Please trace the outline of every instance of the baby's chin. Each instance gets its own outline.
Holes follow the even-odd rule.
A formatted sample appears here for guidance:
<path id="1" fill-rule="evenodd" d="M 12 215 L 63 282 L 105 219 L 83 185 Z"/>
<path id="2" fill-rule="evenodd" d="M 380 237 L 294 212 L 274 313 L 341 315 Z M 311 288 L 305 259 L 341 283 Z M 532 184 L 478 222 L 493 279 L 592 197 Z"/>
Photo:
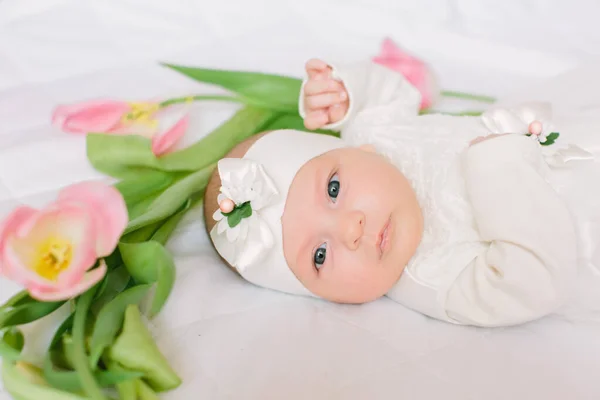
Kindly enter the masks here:
<path id="1" fill-rule="evenodd" d="M 402 270 L 401 270 L 396 274 L 388 275 L 383 279 L 379 279 L 376 281 L 362 281 L 359 285 L 355 285 L 351 290 L 340 290 L 340 288 L 322 288 L 318 293 L 312 292 L 321 298 L 335 303 L 346 304 L 363 304 L 378 300 L 380 298 L 385 296 L 399 280 Z"/>

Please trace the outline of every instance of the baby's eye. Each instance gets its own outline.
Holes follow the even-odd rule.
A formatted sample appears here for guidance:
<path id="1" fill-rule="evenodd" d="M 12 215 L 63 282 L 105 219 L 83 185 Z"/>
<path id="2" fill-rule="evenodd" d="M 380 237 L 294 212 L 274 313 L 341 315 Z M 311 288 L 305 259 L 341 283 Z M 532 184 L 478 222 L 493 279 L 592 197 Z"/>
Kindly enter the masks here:
<path id="1" fill-rule="evenodd" d="M 324 243 L 316 249 L 313 259 L 314 263 L 316 269 L 319 270 L 324 263 L 326 258 L 327 245 Z"/>
<path id="2" fill-rule="evenodd" d="M 339 194 L 340 188 L 339 176 L 336 174 L 329 180 L 328 185 L 328 194 L 333 201 L 335 202 L 336 199 Z"/>

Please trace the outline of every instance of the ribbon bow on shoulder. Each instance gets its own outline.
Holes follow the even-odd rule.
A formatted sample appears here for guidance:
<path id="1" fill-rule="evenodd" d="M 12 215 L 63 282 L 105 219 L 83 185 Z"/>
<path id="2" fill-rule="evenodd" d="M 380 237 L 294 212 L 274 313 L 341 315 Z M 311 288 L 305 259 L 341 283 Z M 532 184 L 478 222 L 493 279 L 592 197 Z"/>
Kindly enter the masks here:
<path id="1" fill-rule="evenodd" d="M 539 141 L 543 145 L 551 145 L 559 136 L 559 132 L 553 132 L 552 117 L 552 108 L 550 103 L 542 102 L 530 102 L 528 103 L 523 103 L 515 107 L 506 108 L 502 107 L 495 107 L 483 113 L 482 118 L 484 124 L 491 132 L 496 134 L 511 133 L 525 134 L 530 136 L 535 140 Z"/>
<path id="2" fill-rule="evenodd" d="M 273 182 L 261 165 L 251 160 L 232 158 L 219 160 L 218 169 L 221 181 L 220 193 L 218 197 L 219 208 L 213 215 L 213 220 L 218 221 L 210 233 L 215 247 L 221 256 L 240 272 L 249 266 L 257 262 L 273 246 L 274 240 L 273 234 L 267 222 L 261 215 L 260 211 L 266 207 L 275 203 L 279 194 Z"/>
<path id="3" fill-rule="evenodd" d="M 554 144 L 560 135 L 554 128 L 552 121 L 552 104 L 545 102 L 526 102 L 513 107 L 494 107 L 482 114 L 482 120 L 485 126 L 493 133 L 498 134 L 511 133 L 527 135 L 544 147 L 543 153 L 547 164 L 557 167 L 566 167 L 571 161 L 590 161 L 594 160 L 593 154 L 574 144 L 559 146 L 547 147 Z"/>

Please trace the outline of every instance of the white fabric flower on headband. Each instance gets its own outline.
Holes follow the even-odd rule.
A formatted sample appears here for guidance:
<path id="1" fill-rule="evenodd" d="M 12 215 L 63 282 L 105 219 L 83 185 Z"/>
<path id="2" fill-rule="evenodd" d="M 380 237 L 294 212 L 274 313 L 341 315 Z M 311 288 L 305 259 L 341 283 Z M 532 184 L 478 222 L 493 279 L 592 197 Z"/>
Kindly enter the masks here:
<path id="1" fill-rule="evenodd" d="M 277 200 L 278 192 L 273 182 L 260 164 L 248 159 L 232 159 L 220 159 L 218 166 L 221 183 L 220 193 L 217 199 L 220 208 L 213 215 L 213 219 L 219 221 L 211 231 L 211 237 L 216 248 L 223 258 L 240 271 L 259 260 L 273 245 L 274 241 L 273 235 L 267 223 L 261 218 L 260 211 Z"/>

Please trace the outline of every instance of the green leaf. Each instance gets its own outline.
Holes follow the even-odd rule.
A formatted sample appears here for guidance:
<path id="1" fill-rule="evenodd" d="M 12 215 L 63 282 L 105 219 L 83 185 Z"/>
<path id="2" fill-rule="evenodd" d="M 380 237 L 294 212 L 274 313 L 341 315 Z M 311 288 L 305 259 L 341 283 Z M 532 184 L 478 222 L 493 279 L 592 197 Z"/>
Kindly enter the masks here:
<path id="1" fill-rule="evenodd" d="M 26 324 L 35 321 L 44 317 L 55 311 L 65 303 L 63 302 L 41 302 L 31 299 L 31 301 L 23 299 L 20 300 L 19 306 L 12 308 L 5 308 L 0 310 L 0 329 L 8 327 Z"/>
<path id="2" fill-rule="evenodd" d="M 206 186 L 213 170 L 213 166 L 209 166 L 204 169 L 191 173 L 172 185 L 158 196 L 149 206 L 146 212 L 142 215 L 130 221 L 125 231 L 125 234 L 129 233 L 142 227 L 162 220 L 170 216 L 186 203 L 191 195 L 195 193 L 202 192 Z"/>
<path id="3" fill-rule="evenodd" d="M 51 359 L 48 355 L 44 362 L 43 372 L 45 378 L 49 384 L 58 389 L 71 392 L 79 392 L 83 390 L 79 377 L 77 372 L 63 370 L 54 366 Z M 94 372 L 94 378 L 100 387 L 105 388 L 124 382 L 132 381 L 143 376 L 143 373 L 139 372 L 122 370 L 118 371 L 108 369 Z"/>
<path id="4" fill-rule="evenodd" d="M 242 218 L 240 211 L 234 210 L 226 216 L 229 227 L 232 228 L 236 226 L 241 222 Z"/>
<path id="5" fill-rule="evenodd" d="M 6 359 L 3 359 L 2 372 L 2 379 L 5 389 L 13 398 L 21 400 L 90 400 L 86 397 L 83 397 L 72 393 L 66 392 L 50 387 L 43 378 L 40 369 L 29 364 L 21 362 L 14 363 Z"/>
<path id="6" fill-rule="evenodd" d="M 131 208 L 136 205 L 145 201 L 145 200 L 168 187 L 173 182 L 175 178 L 174 174 L 162 171 L 149 170 L 145 171 L 140 171 L 134 175 L 126 178 L 115 184 L 115 188 L 121 193 L 127 205 L 131 216 Z"/>
<path id="7" fill-rule="evenodd" d="M 264 126 L 277 115 L 273 111 L 251 107 L 244 107 L 232 117 L 199 141 L 187 148 L 158 157 L 153 154 L 148 139 L 134 135 L 121 135 L 87 134 L 87 157 L 97 171 L 123 180 L 115 185 L 123 195 L 128 205 L 135 203 L 169 186 L 174 178 L 173 172 L 188 172 L 202 169 L 216 162 L 236 145 L 245 139 L 262 131 Z"/>
<path id="8" fill-rule="evenodd" d="M 135 381 L 135 383 L 136 391 L 137 395 L 140 400 L 160 400 L 157 394 L 145 383 L 141 380 L 139 379 Z"/>
<path id="9" fill-rule="evenodd" d="M 540 144 L 546 146 L 554 144 L 560 135 L 558 132 L 552 132 L 546 137 L 546 141 Z"/>
<path id="10" fill-rule="evenodd" d="M 246 106 L 236 112 L 232 117 L 196 143 L 182 150 L 164 155 L 160 160 L 162 168 L 171 171 L 196 171 L 216 163 L 237 145 L 255 134 L 265 131 L 265 127 L 279 114 L 270 110 Z"/>
<path id="11" fill-rule="evenodd" d="M 166 244 L 170 236 L 177 226 L 185 214 L 189 209 L 193 203 L 192 199 L 188 199 L 188 200 L 181 209 L 181 210 L 176 213 L 167 219 L 160 227 L 152 236 L 152 240 L 160 243 L 164 245 Z"/>
<path id="12" fill-rule="evenodd" d="M 74 368 L 80 378 L 80 382 L 84 392 L 93 400 L 107 400 L 98 384 L 91 370 L 85 347 L 85 326 L 91 302 L 93 299 L 98 286 L 94 286 L 82 295 L 77 302 L 76 307 L 73 326 L 73 353 L 72 355 Z"/>
<path id="13" fill-rule="evenodd" d="M 264 131 L 278 130 L 285 129 L 290 129 L 329 135 L 338 137 L 340 136 L 339 132 L 332 131 L 328 130 L 308 130 L 304 125 L 304 121 L 302 117 L 296 112 L 294 113 L 284 113 L 280 114 L 268 124 L 264 127 Z"/>
<path id="14" fill-rule="evenodd" d="M 116 384 L 116 388 L 119 394 L 119 400 L 137 400 L 136 387 L 136 383 L 137 379 L 132 380 L 120 382 Z M 107 356 L 103 356 L 103 360 L 104 364 L 108 366 L 109 369 L 118 372 L 123 372 L 127 371 L 115 362 L 111 361 Z"/>
<path id="15" fill-rule="evenodd" d="M 162 64 L 196 81 L 219 86 L 237 94 L 248 104 L 280 111 L 293 112 L 298 109 L 298 101 L 302 83 L 301 79 L 275 74 L 270 74 L 254 72 L 208 69 L 169 64 Z"/>
<path id="16" fill-rule="evenodd" d="M 175 278 L 175 265 L 171 255 L 160 243 L 153 241 L 139 243 L 120 243 L 119 246 L 125 264 L 132 277 L 138 282 L 146 284 L 156 283 L 156 289 L 152 301 L 150 312 L 150 317 L 155 316 L 162 308 L 166 302 L 170 294 L 174 284 Z"/>
<path id="17" fill-rule="evenodd" d="M 163 221 L 158 221 L 151 224 L 142 227 L 126 234 L 121 237 L 121 242 L 126 243 L 138 243 L 146 241 L 152 238 L 156 231 L 163 225 Z"/>
<path id="18" fill-rule="evenodd" d="M 126 308 L 132 304 L 138 304 L 148 292 L 152 285 L 140 285 L 131 288 L 119 294 L 110 302 L 102 308 L 95 322 L 90 345 L 90 364 L 92 368 L 95 368 L 103 352 L 113 341 L 122 325 Z"/>
<path id="19" fill-rule="evenodd" d="M 69 331 L 72 328 L 75 314 L 73 313 L 67 318 L 66 318 L 56 331 L 51 342 L 50 347 L 51 349 L 58 345 L 62 340 L 63 335 Z"/>
<path id="20" fill-rule="evenodd" d="M 251 216 L 252 214 L 252 210 L 250 202 L 243 203 L 239 210 L 240 214 L 242 218 L 247 218 Z"/>
<path id="21" fill-rule="evenodd" d="M 227 219 L 229 227 L 232 228 L 236 226 L 240 223 L 242 219 L 250 217 L 252 214 L 252 210 L 251 205 L 249 201 L 248 201 L 240 205 L 237 205 L 231 212 L 227 213 L 222 213 Z"/>
<path id="22" fill-rule="evenodd" d="M 33 299 L 29 294 L 27 290 L 22 290 L 13 296 L 3 304 L 0 310 L 8 308 L 12 308 L 20 306 L 29 303 L 33 302 L 37 302 L 37 300 Z"/>
<path id="23" fill-rule="evenodd" d="M 106 276 L 106 286 L 101 295 L 96 297 L 91 306 L 91 310 L 96 316 L 104 306 L 115 298 L 117 295 L 125 290 L 131 278 L 131 276 L 125 266 L 122 263 L 120 266 L 109 272 Z"/>
<path id="24" fill-rule="evenodd" d="M 119 364 L 128 369 L 143 372 L 146 380 L 155 391 L 164 391 L 173 389 L 177 387 L 181 384 L 181 380 L 170 366 L 168 362 L 157 346 L 151 334 L 143 322 L 140 314 L 139 309 L 136 305 L 129 305 L 126 310 L 123 330 L 115 342 L 110 348 L 108 352 L 109 359 Z"/>
<path id="25" fill-rule="evenodd" d="M 0 341 L 0 358 L 12 361 L 18 361 L 21 357 L 21 352 L 24 346 L 24 337 L 21 331 L 17 328 L 13 327 L 4 332 Z"/>
<path id="26" fill-rule="evenodd" d="M 133 172 L 139 172 L 145 169 L 158 169 L 158 162 L 156 157 L 151 150 L 151 141 L 147 138 L 137 135 L 109 135 L 102 133 L 89 133 L 86 138 L 87 158 L 95 169 L 103 173 L 116 178 L 124 178 L 131 177 Z"/>

